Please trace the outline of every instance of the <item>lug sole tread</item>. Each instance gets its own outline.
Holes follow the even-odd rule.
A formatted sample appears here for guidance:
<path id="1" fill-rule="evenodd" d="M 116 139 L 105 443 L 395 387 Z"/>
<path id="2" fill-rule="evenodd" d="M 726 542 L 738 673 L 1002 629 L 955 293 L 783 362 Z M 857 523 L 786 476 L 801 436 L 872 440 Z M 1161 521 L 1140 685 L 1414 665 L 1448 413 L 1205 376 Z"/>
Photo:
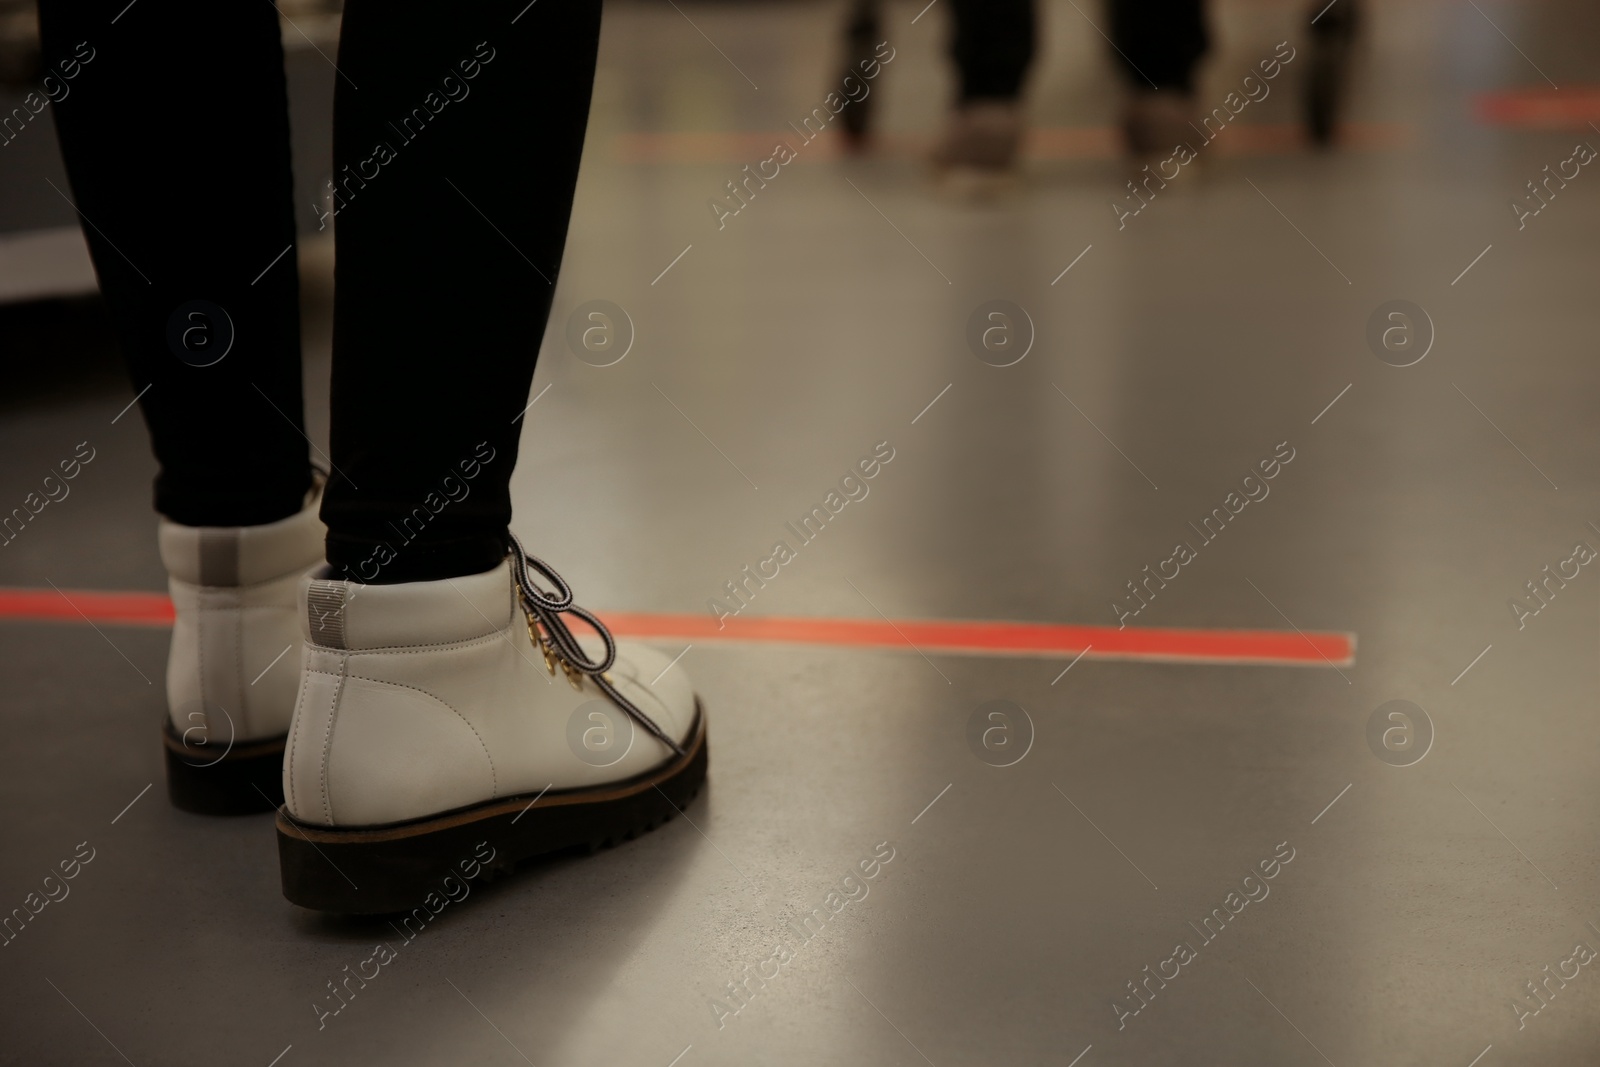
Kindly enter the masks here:
<path id="1" fill-rule="evenodd" d="M 515 874 L 520 865 L 570 852 L 598 852 L 634 839 L 670 821 L 700 793 L 708 763 L 705 719 L 698 709 L 687 752 L 631 780 L 551 793 L 533 807 L 530 796 L 503 798 L 397 825 L 363 828 L 317 827 L 299 822 L 280 807 L 276 827 L 284 896 L 292 903 L 314 910 L 339 914 L 395 914 L 423 905 L 428 895 L 447 896 L 446 880 L 490 882 Z"/>
<path id="2" fill-rule="evenodd" d="M 207 748 L 185 744 L 168 719 L 162 730 L 168 797 L 174 807 L 195 814 L 227 816 L 269 813 L 282 804 L 282 768 L 287 735 L 232 744 L 221 757 L 214 756 Z"/>

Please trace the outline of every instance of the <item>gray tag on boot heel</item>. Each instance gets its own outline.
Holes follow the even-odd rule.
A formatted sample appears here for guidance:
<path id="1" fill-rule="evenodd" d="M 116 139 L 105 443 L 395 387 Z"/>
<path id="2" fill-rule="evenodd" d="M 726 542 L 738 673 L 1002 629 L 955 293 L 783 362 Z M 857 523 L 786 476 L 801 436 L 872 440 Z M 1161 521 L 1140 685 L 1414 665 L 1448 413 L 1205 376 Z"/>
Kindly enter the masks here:
<path id="1" fill-rule="evenodd" d="M 307 597 L 309 629 L 313 642 L 319 646 L 336 649 L 346 649 L 344 613 L 348 586 L 343 582 L 314 579 L 310 581 Z"/>

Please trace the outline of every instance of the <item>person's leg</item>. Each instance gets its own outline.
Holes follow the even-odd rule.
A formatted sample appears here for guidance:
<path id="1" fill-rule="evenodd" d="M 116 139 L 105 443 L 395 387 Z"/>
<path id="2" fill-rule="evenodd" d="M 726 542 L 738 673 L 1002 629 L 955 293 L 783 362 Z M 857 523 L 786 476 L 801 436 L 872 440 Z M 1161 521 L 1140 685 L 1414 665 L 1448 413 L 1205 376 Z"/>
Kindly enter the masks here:
<path id="1" fill-rule="evenodd" d="M 978 100 L 1017 100 L 1035 52 L 1035 16 L 1033 0 L 951 0 L 953 23 L 951 53 L 959 72 L 958 100 L 963 104 Z"/>
<path id="2" fill-rule="evenodd" d="M 155 485 L 155 509 L 170 520 L 192 526 L 243 526 L 280 520 L 299 511 L 312 479 L 303 427 L 298 302 L 285 78 L 276 11 L 269 5 L 176 0 L 129 6 L 125 0 L 43 0 L 40 16 L 45 53 L 53 68 L 70 61 L 77 77 L 61 81 L 53 110 L 76 206 L 146 421 L 160 469 Z"/>
<path id="3" fill-rule="evenodd" d="M 1329 147 L 1335 140 L 1340 109 L 1346 92 L 1350 64 L 1361 19 L 1359 0 L 1346 0 L 1332 4 L 1316 0 L 1307 11 L 1309 22 L 1309 72 L 1303 83 L 1303 104 L 1308 132 L 1314 144 L 1322 148 Z"/>
<path id="4" fill-rule="evenodd" d="M 317 518 L 302 413 L 298 300 L 285 76 L 277 15 L 272 5 L 176 0 L 130 5 L 124 0 L 45 0 L 40 11 L 45 53 L 59 74 L 51 94 L 72 193 L 159 463 L 155 492 L 160 548 L 176 613 L 168 661 L 165 736 L 169 796 L 180 808 L 211 813 L 259 810 L 277 801 L 284 741 L 296 697 L 299 618 L 295 603 L 300 575 L 322 559 L 323 528 Z"/>
<path id="5" fill-rule="evenodd" d="M 1179 143 L 1193 139 L 1195 75 L 1208 43 L 1202 0 L 1110 0 L 1110 35 L 1115 61 L 1124 74 L 1128 96 L 1122 121 L 1128 148 L 1138 157 L 1167 154 Z"/>
<path id="6" fill-rule="evenodd" d="M 1019 98 L 1035 49 L 1035 13 L 1033 0 L 952 0 L 951 52 L 958 70 L 958 96 L 943 137 L 932 157 L 948 188 L 964 198 L 983 198 L 1006 186 L 1018 162 L 1023 128 Z"/>
<path id="7" fill-rule="evenodd" d="M 877 62 L 875 49 L 881 41 L 882 11 L 881 0 L 851 0 L 850 9 L 846 19 L 844 39 L 845 51 L 844 72 L 840 80 L 848 88 L 850 78 L 861 82 L 863 72 Z M 859 151 L 865 147 L 871 125 L 871 117 L 877 106 L 869 91 L 844 110 L 842 126 L 848 151 Z"/>
<path id="8" fill-rule="evenodd" d="M 530 385 L 560 263 L 580 161 L 599 36 L 600 0 L 537 4 L 515 0 L 457 5 L 444 14 L 425 0 L 349 0 L 345 8 L 335 103 L 336 302 L 332 394 L 332 475 L 324 507 L 330 563 L 340 578 L 377 584 L 441 579 L 488 570 L 502 562 L 511 513 L 509 486 Z"/>
<path id="9" fill-rule="evenodd" d="M 618 647 L 548 568 L 529 563 L 509 535 L 509 480 L 571 209 L 598 42 L 600 0 L 512 1 L 446 7 L 409 0 L 347 0 L 335 120 L 337 255 L 331 481 L 327 499 L 329 567 L 307 578 L 302 609 L 307 639 L 300 692 L 283 765 L 285 805 L 277 824 L 283 891 L 295 903 L 327 911 L 380 913 L 411 909 L 486 868 L 577 845 L 624 839 L 673 816 L 697 790 L 706 768 L 705 723 L 684 671 L 654 649 Z M 597 631 L 580 646 L 562 617 L 571 613 Z M 531 564 L 557 592 L 541 592 L 526 575 Z"/>
<path id="10" fill-rule="evenodd" d="M 1209 47 L 1202 0 L 1110 0 L 1110 35 L 1118 62 L 1130 84 L 1136 88 L 1173 91 L 1186 95 L 1194 93 L 1196 65 Z"/>

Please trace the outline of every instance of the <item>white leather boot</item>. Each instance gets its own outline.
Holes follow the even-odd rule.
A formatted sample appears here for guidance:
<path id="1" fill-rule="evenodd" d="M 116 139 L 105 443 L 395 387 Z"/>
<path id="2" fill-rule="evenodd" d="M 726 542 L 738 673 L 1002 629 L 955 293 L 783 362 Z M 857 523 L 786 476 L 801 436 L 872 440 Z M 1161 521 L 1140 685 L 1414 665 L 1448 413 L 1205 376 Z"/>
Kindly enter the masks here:
<path id="1" fill-rule="evenodd" d="M 162 519 L 157 536 L 176 612 L 167 672 L 168 713 L 164 733 L 169 797 L 178 808 L 208 814 L 232 814 L 273 810 L 281 801 L 281 760 L 299 681 L 300 628 L 297 595 L 302 575 L 323 561 L 325 529 L 317 515 L 321 490 L 314 490 L 301 512 L 277 522 L 247 527 L 190 527 Z"/>
<path id="2" fill-rule="evenodd" d="M 283 770 L 284 803 L 277 824 L 284 893 L 290 901 L 319 910 L 346 913 L 390 913 L 457 896 L 472 877 L 530 856 L 627 839 L 668 819 L 691 800 L 705 776 L 706 726 L 691 684 L 665 654 L 639 645 L 618 649 L 592 616 L 572 604 L 570 591 L 558 575 L 514 546 L 508 560 L 489 572 L 443 581 L 368 586 L 312 574 L 303 584 L 300 610 L 305 639 L 300 689 Z M 576 642 L 561 617 L 565 613 L 592 624 L 597 636 Z M 528 578 L 529 565 L 556 589 L 547 594 Z"/>

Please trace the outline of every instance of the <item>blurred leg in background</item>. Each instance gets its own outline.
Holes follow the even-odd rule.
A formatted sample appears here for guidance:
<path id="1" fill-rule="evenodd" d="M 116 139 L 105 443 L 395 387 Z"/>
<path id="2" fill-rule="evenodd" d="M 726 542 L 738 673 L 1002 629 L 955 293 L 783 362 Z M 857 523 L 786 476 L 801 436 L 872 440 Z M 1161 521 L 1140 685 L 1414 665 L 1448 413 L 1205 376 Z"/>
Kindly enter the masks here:
<path id="1" fill-rule="evenodd" d="M 875 61 L 874 47 L 883 39 L 880 35 L 882 21 L 881 0 L 852 0 L 845 26 L 844 45 L 845 61 L 841 82 L 850 77 L 859 78 L 864 65 Z M 870 93 L 845 108 L 842 117 L 847 151 L 860 152 L 866 149 L 871 128 L 871 120 L 876 108 Z"/>
<path id="2" fill-rule="evenodd" d="M 1340 110 L 1346 93 L 1350 63 L 1360 22 L 1358 0 L 1314 0 L 1309 11 L 1310 69 L 1305 84 L 1304 105 L 1308 132 L 1313 143 L 1320 147 L 1329 147 L 1335 140 Z"/>
<path id="3" fill-rule="evenodd" d="M 1125 75 L 1127 94 L 1122 123 L 1128 149 L 1136 156 L 1170 152 L 1177 143 L 1194 139 L 1195 78 L 1199 62 L 1210 44 L 1201 0 L 1109 0 L 1111 38 L 1117 63 Z"/>
<path id="4" fill-rule="evenodd" d="M 980 196 L 1004 186 L 1014 175 L 1020 154 L 1023 131 L 1020 97 L 1036 45 L 1036 14 L 1033 0 L 951 0 L 952 20 L 951 52 L 958 70 L 958 98 L 933 159 L 946 185 L 960 194 Z"/>

